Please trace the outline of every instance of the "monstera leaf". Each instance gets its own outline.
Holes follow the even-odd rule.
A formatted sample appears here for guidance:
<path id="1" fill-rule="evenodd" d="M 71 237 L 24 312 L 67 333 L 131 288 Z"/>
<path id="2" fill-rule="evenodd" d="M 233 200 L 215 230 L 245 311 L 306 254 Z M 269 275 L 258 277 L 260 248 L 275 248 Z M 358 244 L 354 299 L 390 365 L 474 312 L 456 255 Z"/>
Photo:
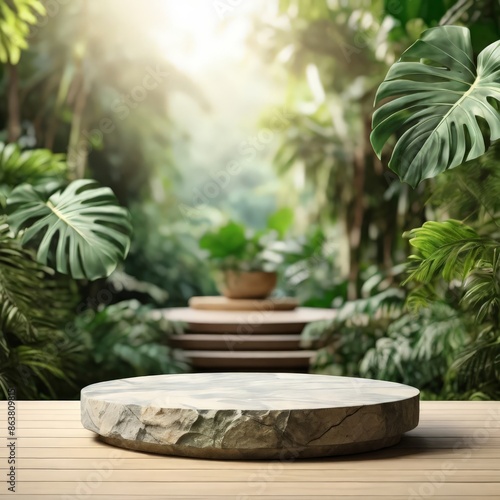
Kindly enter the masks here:
<path id="1" fill-rule="evenodd" d="M 99 187 L 94 180 L 78 180 L 71 183 L 63 190 L 58 190 L 52 194 L 42 187 L 34 187 L 28 184 L 20 185 L 11 192 L 7 202 L 8 222 L 12 230 L 16 233 L 23 230 L 22 245 L 31 244 L 37 246 L 37 260 L 77 279 L 95 279 L 107 276 L 115 269 L 118 262 L 126 256 L 129 248 L 131 230 L 127 211 L 118 205 L 115 196 L 109 188 Z"/>
<path id="2" fill-rule="evenodd" d="M 394 149 L 389 165 L 402 179 L 414 187 L 422 180 L 436 175 L 482 155 L 486 150 L 490 141 L 500 138 L 500 41 L 491 44 L 478 55 L 477 68 L 474 64 L 469 29 L 456 26 L 442 26 L 425 31 L 420 39 L 414 43 L 390 69 L 375 98 L 375 104 L 386 98 L 395 98 L 384 104 L 374 113 L 371 140 L 375 152 L 380 157 L 383 146 L 392 134 L 401 134 Z"/>

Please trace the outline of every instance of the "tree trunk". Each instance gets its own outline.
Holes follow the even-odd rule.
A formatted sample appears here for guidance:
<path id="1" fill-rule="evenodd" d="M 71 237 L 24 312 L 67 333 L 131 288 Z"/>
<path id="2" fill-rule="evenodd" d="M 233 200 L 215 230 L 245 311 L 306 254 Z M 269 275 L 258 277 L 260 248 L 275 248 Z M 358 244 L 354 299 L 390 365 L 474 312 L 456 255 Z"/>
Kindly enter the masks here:
<path id="1" fill-rule="evenodd" d="M 87 140 L 81 136 L 83 115 L 87 99 L 87 92 L 82 74 L 80 80 L 80 86 L 73 111 L 70 135 L 68 149 L 68 165 L 70 172 L 71 178 L 76 179 L 80 179 L 84 177 L 84 172 L 90 145 Z"/>
<path id="2" fill-rule="evenodd" d="M 348 300 L 355 300 L 357 297 L 357 284 L 360 265 L 360 249 L 361 237 L 364 214 L 364 196 L 365 174 L 365 163 L 366 159 L 363 145 L 356 153 L 354 160 L 354 196 L 351 208 L 351 222 L 349 229 L 349 242 L 350 250 L 349 255 Z"/>
<path id="3" fill-rule="evenodd" d="M 84 60 L 86 56 L 88 27 L 88 5 L 87 0 L 83 0 L 81 6 L 79 30 L 79 42 L 81 42 L 83 47 L 83 52 L 74 61 L 77 67 L 75 78 L 76 92 L 68 148 L 68 163 L 71 179 L 80 179 L 84 177 L 88 154 L 91 147 L 88 138 L 82 137 L 82 131 L 83 117 L 89 91 L 84 72 Z M 68 95 L 68 102 L 70 100 Z"/>
<path id="4" fill-rule="evenodd" d="M 17 66 L 8 62 L 7 66 L 8 88 L 7 92 L 8 100 L 8 104 L 7 143 L 15 142 L 19 139 L 21 132 L 19 96 L 19 80 Z"/>

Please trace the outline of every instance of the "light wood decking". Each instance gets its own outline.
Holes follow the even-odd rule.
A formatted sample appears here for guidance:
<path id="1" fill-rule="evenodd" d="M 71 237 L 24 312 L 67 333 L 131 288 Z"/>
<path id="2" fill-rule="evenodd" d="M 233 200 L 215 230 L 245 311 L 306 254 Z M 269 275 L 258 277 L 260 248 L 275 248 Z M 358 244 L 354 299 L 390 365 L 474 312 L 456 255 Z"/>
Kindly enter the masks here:
<path id="1" fill-rule="evenodd" d="M 17 402 L 16 459 L 16 494 L 7 491 L 7 402 L 1 401 L 0 406 L 0 498 L 19 500 L 44 499 L 141 500 L 150 498 L 245 499 L 355 499 L 377 498 L 382 499 L 500 499 L 500 402 L 421 402 L 421 424 L 406 435 L 398 446 L 372 453 L 327 459 L 276 461 L 214 461 L 160 456 L 129 451 L 111 447 L 100 442 L 80 424 L 79 402 Z"/>

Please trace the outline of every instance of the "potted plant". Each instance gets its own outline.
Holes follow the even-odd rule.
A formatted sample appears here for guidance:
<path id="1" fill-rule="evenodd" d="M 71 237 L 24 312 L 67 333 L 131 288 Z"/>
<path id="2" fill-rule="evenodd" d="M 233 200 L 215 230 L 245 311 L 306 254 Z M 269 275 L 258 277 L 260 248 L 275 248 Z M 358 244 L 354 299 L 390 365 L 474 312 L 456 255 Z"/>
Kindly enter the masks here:
<path id="1" fill-rule="evenodd" d="M 208 252 L 213 265 L 217 271 L 216 280 L 220 292 L 226 297 L 236 299 L 257 299 L 267 297 L 275 288 L 277 281 L 277 269 L 283 261 L 283 256 L 279 249 L 283 244 L 282 240 L 293 221 L 293 211 L 286 208 L 278 211 L 269 217 L 265 228 L 257 231 L 246 228 L 243 224 L 231 221 L 216 229 L 206 232 L 200 240 L 200 247 Z"/>

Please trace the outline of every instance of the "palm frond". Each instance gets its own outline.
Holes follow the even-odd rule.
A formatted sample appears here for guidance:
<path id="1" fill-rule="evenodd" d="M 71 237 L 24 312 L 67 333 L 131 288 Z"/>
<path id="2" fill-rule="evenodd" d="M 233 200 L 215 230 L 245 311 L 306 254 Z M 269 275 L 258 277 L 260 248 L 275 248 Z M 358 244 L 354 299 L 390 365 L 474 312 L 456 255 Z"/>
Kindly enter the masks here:
<path id="1" fill-rule="evenodd" d="M 459 379 L 465 387 L 467 387 L 471 393 L 471 398 L 476 392 L 481 392 L 483 396 L 492 399 L 500 399 L 500 387 L 498 383 L 500 379 L 500 337 L 497 330 L 491 325 L 487 325 L 480 333 L 474 341 L 459 353 L 453 367 L 457 371 Z"/>
<path id="2" fill-rule="evenodd" d="M 445 394 L 450 388 L 446 386 L 447 377 L 457 352 L 465 346 L 468 340 L 469 325 L 465 316 L 443 302 L 434 302 L 427 308 L 421 309 L 415 314 L 405 314 L 391 324 L 388 329 L 387 335 L 377 340 L 375 347 L 368 351 L 361 362 L 360 368 L 361 376 L 385 379 L 414 385 L 420 389 L 436 394 Z"/>
<path id="3" fill-rule="evenodd" d="M 498 166 L 500 159 L 500 141 L 494 141 L 488 151 L 480 157 L 464 164 L 465 168 L 447 172 L 435 179 L 431 195 L 429 199 L 429 204 L 434 207 L 440 215 L 441 219 L 450 217 L 456 219 L 463 220 L 476 229 L 481 235 L 492 235 L 500 229 L 500 170 Z"/>
<path id="4" fill-rule="evenodd" d="M 404 236 L 410 239 L 410 243 L 419 253 L 410 256 L 410 275 L 403 284 L 413 281 L 428 283 L 441 276 L 447 281 L 458 279 L 463 281 L 474 268 L 491 262 L 494 252 L 500 250 L 500 244 L 491 238 L 480 236 L 472 227 L 468 226 L 457 220 L 449 220 L 442 222 L 428 221 L 421 227 L 407 232 Z"/>
<path id="5" fill-rule="evenodd" d="M 0 141 L 0 184 L 12 188 L 23 183 L 29 183 L 35 185 L 41 182 L 45 182 L 49 180 L 61 180 L 65 175 L 67 168 L 63 154 L 56 154 L 46 149 L 22 150 L 16 143 L 5 144 Z"/>

